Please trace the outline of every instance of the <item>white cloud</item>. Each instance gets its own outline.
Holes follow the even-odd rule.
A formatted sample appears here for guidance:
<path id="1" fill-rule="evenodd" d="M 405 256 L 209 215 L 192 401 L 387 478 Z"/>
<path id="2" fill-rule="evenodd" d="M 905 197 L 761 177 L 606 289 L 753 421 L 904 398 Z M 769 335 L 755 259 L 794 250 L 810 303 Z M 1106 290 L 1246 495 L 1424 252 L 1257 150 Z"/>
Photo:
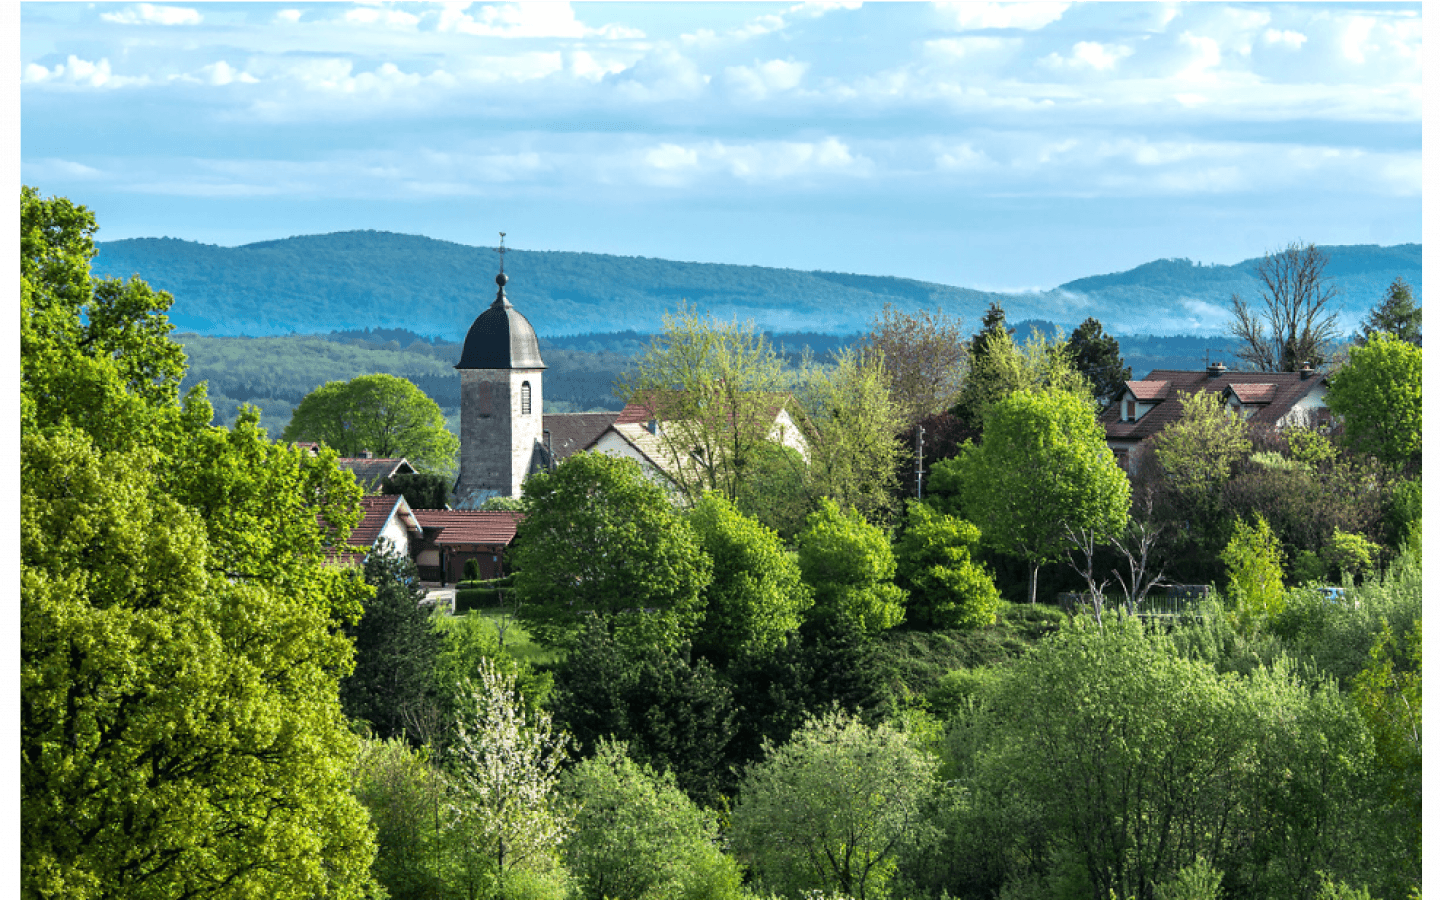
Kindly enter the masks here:
<path id="1" fill-rule="evenodd" d="M 344 19 L 348 24 L 363 25 L 377 25 L 381 27 L 405 31 L 414 31 L 420 20 L 419 16 L 399 10 L 370 7 L 360 7 L 346 11 Z"/>
<path id="2" fill-rule="evenodd" d="M 710 76 L 701 72 L 695 61 L 681 54 L 672 47 L 661 46 L 624 71 L 610 77 L 615 86 L 615 91 L 620 100 L 640 103 L 693 98 L 699 96 L 710 82 Z"/>
<path id="3" fill-rule="evenodd" d="M 284 9 L 277 12 L 274 17 L 274 22 L 282 24 L 293 24 L 298 23 L 301 19 L 303 14 L 301 10 L 295 9 Z"/>
<path id="4" fill-rule="evenodd" d="M 1364 63 L 1367 53 L 1378 49 L 1377 45 L 1370 42 L 1370 35 L 1376 24 L 1376 19 L 1369 17 L 1357 16 L 1350 19 L 1346 25 L 1341 40 L 1341 50 L 1343 55 L 1352 62 Z"/>
<path id="5" fill-rule="evenodd" d="M 1307 39 L 1305 34 L 1291 30 L 1267 29 L 1264 34 L 1264 39 L 1267 44 L 1280 44 L 1291 49 L 1300 49 Z"/>
<path id="6" fill-rule="evenodd" d="M 146 84 L 149 80 L 143 77 L 115 76 L 107 57 L 93 62 L 70 55 L 65 62 L 50 68 L 34 63 L 28 64 L 23 71 L 22 82 L 32 84 L 54 84 L 81 87 L 114 88 Z"/>
<path id="7" fill-rule="evenodd" d="M 952 17 L 957 27 L 963 30 L 992 29 L 1010 29 L 1037 30 L 1058 20 L 1071 5 L 1067 2 L 1022 2 L 1008 3 L 980 2 L 938 3 L 940 9 Z"/>
<path id="8" fill-rule="evenodd" d="M 221 60 L 213 64 L 203 67 L 200 71 L 200 78 L 203 82 L 216 86 L 222 86 L 237 82 L 254 84 L 258 83 L 258 79 L 246 72 L 236 70 L 225 61 Z"/>
<path id="9" fill-rule="evenodd" d="M 844 142 L 833 136 L 817 141 L 782 141 L 735 143 L 715 141 L 687 146 L 668 142 L 646 150 L 639 155 L 642 178 L 652 184 L 679 186 L 722 175 L 747 184 L 765 184 L 822 175 L 866 176 L 873 170 L 873 161 L 854 153 Z M 628 166 L 623 160 L 616 160 L 611 165 Z"/>
<path id="10" fill-rule="evenodd" d="M 940 153 L 935 160 L 936 168 L 945 171 L 958 172 L 994 169 L 997 164 L 985 151 L 976 149 L 969 143 L 965 143 Z"/>
<path id="11" fill-rule="evenodd" d="M 1186 31 L 1180 35 L 1180 42 L 1191 49 L 1192 53 L 1187 65 L 1179 72 L 1179 77 L 1192 80 L 1214 80 L 1216 76 L 1215 71 L 1221 64 L 1221 52 L 1219 43 L 1215 38 L 1199 35 Z"/>
<path id="12" fill-rule="evenodd" d="M 629 27 L 609 24 L 596 28 L 588 27 L 578 20 L 570 2 L 525 2 L 520 3 L 488 4 L 480 7 L 478 16 L 466 12 L 466 4 L 447 4 L 441 12 L 426 17 L 437 31 L 503 38 L 570 38 L 599 37 L 612 40 L 640 39 L 645 36 L 643 32 Z"/>
<path id="13" fill-rule="evenodd" d="M 922 46 L 924 56 L 928 59 L 940 62 L 951 62 L 978 56 L 1014 51 L 1022 45 L 1021 39 L 991 36 L 965 36 L 952 38 L 943 38 L 926 41 Z"/>
<path id="14" fill-rule="evenodd" d="M 776 59 L 750 66 L 727 67 L 725 71 L 726 81 L 738 92 L 752 99 L 762 99 L 771 94 L 791 90 L 798 86 L 808 68 L 808 63 Z"/>
<path id="15" fill-rule="evenodd" d="M 1082 41 L 1074 44 L 1070 57 L 1063 57 L 1054 52 L 1041 60 L 1042 64 L 1055 68 L 1086 68 L 1098 71 L 1112 71 L 1118 61 L 1133 54 L 1133 48 L 1120 44 L 1104 44 L 1088 41 Z"/>
<path id="16" fill-rule="evenodd" d="M 140 3 L 116 13 L 101 13 L 102 20 L 120 24 L 185 25 L 199 24 L 202 20 L 200 13 L 194 9 L 172 6 L 157 6 L 147 3 Z"/>

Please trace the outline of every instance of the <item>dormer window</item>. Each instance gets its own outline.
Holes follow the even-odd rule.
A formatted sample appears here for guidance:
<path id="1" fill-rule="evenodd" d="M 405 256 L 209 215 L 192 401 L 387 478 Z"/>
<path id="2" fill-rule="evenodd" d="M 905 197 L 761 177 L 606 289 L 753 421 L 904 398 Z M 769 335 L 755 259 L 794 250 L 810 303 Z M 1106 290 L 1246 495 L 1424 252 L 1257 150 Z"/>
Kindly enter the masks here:
<path id="1" fill-rule="evenodd" d="M 1125 403 L 1124 417 L 1126 421 L 1135 421 L 1137 417 L 1136 410 L 1137 405 L 1135 400 L 1126 400 Z"/>

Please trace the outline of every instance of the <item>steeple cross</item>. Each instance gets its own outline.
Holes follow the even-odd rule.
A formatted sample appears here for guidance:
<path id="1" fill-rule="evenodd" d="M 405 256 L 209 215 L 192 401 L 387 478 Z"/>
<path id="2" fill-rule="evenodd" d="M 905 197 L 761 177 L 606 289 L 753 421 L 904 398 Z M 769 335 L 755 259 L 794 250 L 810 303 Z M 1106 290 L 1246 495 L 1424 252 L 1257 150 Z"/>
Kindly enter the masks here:
<path id="1" fill-rule="evenodd" d="M 500 256 L 500 273 L 503 274 L 504 259 L 504 255 L 507 251 L 504 245 L 505 232 L 499 232 L 500 238 L 500 245 L 495 252 L 497 252 Z"/>

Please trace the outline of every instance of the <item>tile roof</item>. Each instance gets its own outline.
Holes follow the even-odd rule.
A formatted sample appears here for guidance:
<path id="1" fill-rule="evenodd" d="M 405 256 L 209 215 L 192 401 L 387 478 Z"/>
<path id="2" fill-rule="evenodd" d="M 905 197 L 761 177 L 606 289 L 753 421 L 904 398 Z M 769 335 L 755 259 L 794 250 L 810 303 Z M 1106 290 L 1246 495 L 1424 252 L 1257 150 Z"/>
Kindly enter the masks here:
<path id="1" fill-rule="evenodd" d="M 1263 383 L 1261 384 L 1235 384 L 1230 386 L 1230 390 L 1242 404 L 1251 404 L 1267 403 L 1273 400 L 1276 393 L 1277 385 L 1273 383 Z"/>
<path id="2" fill-rule="evenodd" d="M 351 472 L 366 492 L 378 492 L 385 479 L 397 474 L 412 474 L 416 471 L 406 458 L 384 458 L 342 457 L 337 460 L 341 467 Z"/>
<path id="3" fill-rule="evenodd" d="M 1152 401 L 1164 399 L 1170 388 L 1170 381 L 1151 381 L 1141 380 L 1139 381 L 1126 381 L 1125 386 L 1140 401 Z"/>
<path id="4" fill-rule="evenodd" d="M 398 514 L 404 516 L 411 513 L 402 495 L 368 495 L 361 499 L 364 511 L 364 518 L 351 534 L 348 542 L 350 545 L 369 548 L 373 546 L 393 516 Z"/>
<path id="5" fill-rule="evenodd" d="M 1106 430 L 1107 440 L 1137 443 L 1157 433 L 1167 425 L 1181 419 L 1180 393 L 1192 394 L 1198 391 L 1223 393 L 1230 389 L 1242 397 L 1246 392 L 1253 396 L 1262 391 L 1269 392 L 1270 402 L 1256 411 L 1250 421 L 1262 424 L 1273 424 L 1286 415 L 1301 400 L 1313 391 L 1323 389 L 1324 378 L 1316 373 L 1304 378 L 1300 373 L 1247 372 L 1225 371 L 1212 377 L 1208 371 L 1154 370 L 1140 382 L 1126 382 L 1132 392 L 1136 384 L 1167 382 L 1170 388 L 1157 405 L 1133 422 L 1121 421 L 1121 402 L 1114 402 L 1100 414 L 1099 421 Z"/>
<path id="6" fill-rule="evenodd" d="M 584 450 L 591 446 L 608 427 L 617 420 L 617 412 L 583 413 L 549 414 L 543 416 L 543 428 L 550 431 L 551 450 L 558 463 L 574 453 Z"/>
<path id="7" fill-rule="evenodd" d="M 463 545 L 467 544 L 508 545 L 515 537 L 517 526 L 522 514 L 514 511 L 485 511 L 442 509 L 421 509 L 413 512 L 421 527 L 442 529 L 433 542 L 438 545 Z"/>

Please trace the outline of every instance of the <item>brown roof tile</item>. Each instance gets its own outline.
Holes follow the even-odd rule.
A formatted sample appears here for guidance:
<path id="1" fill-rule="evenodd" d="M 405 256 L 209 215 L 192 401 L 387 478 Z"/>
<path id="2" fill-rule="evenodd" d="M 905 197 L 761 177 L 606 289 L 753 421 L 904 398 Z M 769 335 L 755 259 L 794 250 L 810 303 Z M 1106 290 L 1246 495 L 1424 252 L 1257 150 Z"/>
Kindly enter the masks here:
<path id="1" fill-rule="evenodd" d="M 1139 381 L 1126 381 L 1126 386 L 1139 401 L 1152 401 L 1164 399 L 1170 389 L 1170 384 L 1167 380 L 1154 382 L 1141 380 Z"/>
<path id="2" fill-rule="evenodd" d="M 384 480 L 396 474 L 414 474 L 416 471 L 406 458 L 384 458 L 342 457 L 337 460 L 341 467 L 351 472 L 367 493 L 375 493 L 379 491 Z"/>
<path id="3" fill-rule="evenodd" d="M 1264 383 L 1262 384 L 1235 384 L 1230 386 L 1230 390 L 1241 403 L 1248 404 L 1268 403 L 1273 400 L 1276 393 L 1277 385 L 1273 383 Z"/>
<path id="4" fill-rule="evenodd" d="M 415 518 L 424 529 L 441 528 L 441 533 L 433 540 L 436 545 L 446 546 L 477 544 L 497 546 L 508 545 L 515 537 L 517 526 L 522 514 L 514 511 L 434 510 L 414 510 Z"/>
<path id="5" fill-rule="evenodd" d="M 543 428 L 550 431 L 551 450 L 557 462 L 590 447 L 609 426 L 616 421 L 618 413 L 613 412 L 600 413 L 547 414 L 543 418 Z"/>
<path id="6" fill-rule="evenodd" d="M 1167 425 L 1180 419 L 1182 412 L 1179 395 L 1205 391 L 1220 393 L 1236 389 L 1254 394 L 1257 390 L 1274 389 L 1269 403 L 1256 411 L 1251 421 L 1263 424 L 1273 424 L 1286 415 L 1302 399 L 1312 391 L 1322 388 L 1324 377 L 1317 375 L 1303 376 L 1299 373 L 1247 372 L 1225 371 L 1213 376 L 1205 371 L 1154 370 L 1140 382 L 1127 382 L 1127 387 L 1145 383 L 1169 382 L 1169 390 L 1157 405 L 1133 422 L 1121 421 L 1121 404 L 1117 401 L 1105 409 L 1098 418 L 1105 428 L 1107 440 L 1137 443 L 1157 433 Z"/>

